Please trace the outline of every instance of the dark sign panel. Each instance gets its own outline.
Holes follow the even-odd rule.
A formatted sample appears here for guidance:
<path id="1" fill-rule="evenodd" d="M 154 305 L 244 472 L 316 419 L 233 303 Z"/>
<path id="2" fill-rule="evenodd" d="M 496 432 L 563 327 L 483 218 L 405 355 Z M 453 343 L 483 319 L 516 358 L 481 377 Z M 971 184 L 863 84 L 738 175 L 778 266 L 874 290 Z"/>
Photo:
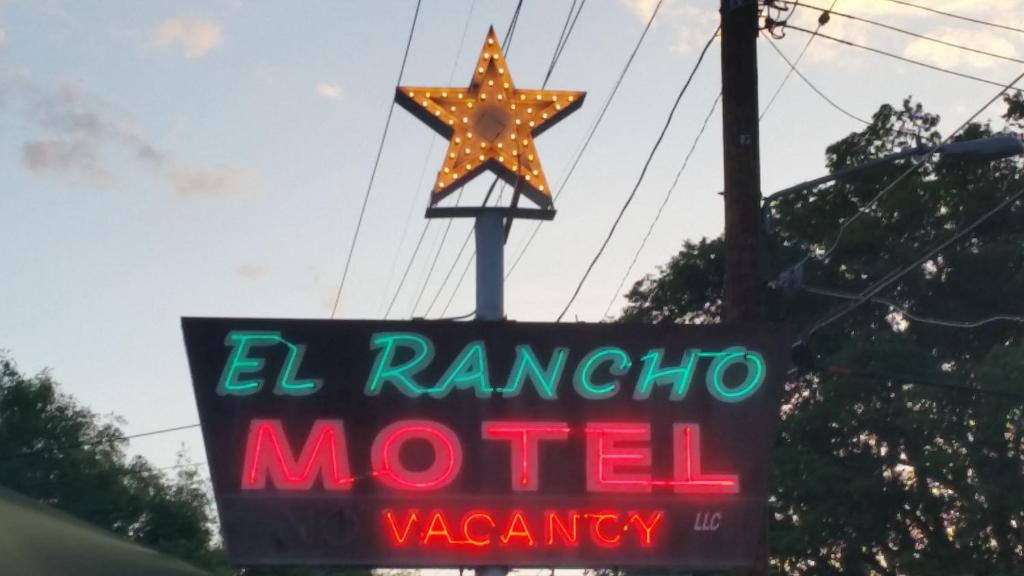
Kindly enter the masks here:
<path id="1" fill-rule="evenodd" d="M 695 569 L 751 565 L 765 510 L 767 473 L 782 384 L 789 365 L 789 338 L 765 327 L 475 322 L 327 321 L 185 318 L 183 328 L 226 545 L 233 562 L 245 565 L 274 564 L 402 566 L 670 566 Z"/>

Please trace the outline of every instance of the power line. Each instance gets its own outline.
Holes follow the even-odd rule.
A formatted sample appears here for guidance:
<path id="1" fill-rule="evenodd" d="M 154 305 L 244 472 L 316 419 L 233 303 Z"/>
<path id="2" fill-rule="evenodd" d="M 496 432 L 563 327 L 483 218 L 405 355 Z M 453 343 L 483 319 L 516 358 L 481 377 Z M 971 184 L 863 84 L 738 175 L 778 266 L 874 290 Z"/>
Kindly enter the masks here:
<path id="1" fill-rule="evenodd" d="M 768 37 L 768 43 L 790 68 L 790 72 L 796 74 L 819 96 L 839 112 L 852 119 L 865 125 L 870 125 L 870 122 L 850 112 L 839 105 L 814 85 L 795 65 L 799 62 L 799 58 L 794 62 L 789 60 L 772 38 Z M 761 119 L 766 114 L 774 100 L 774 95 L 772 100 L 761 114 Z M 813 36 L 808 40 L 808 44 L 815 37 Z"/>
<path id="2" fill-rule="evenodd" d="M 405 270 L 386 312 L 384 317 L 387 318 L 396 300 L 404 285 L 417 254 L 420 246 L 432 220 L 428 219 L 424 226 L 416 247 L 406 266 Z M 510 50 L 519 15 L 523 4 L 523 0 L 519 0 L 513 13 L 506 33 L 504 50 L 507 56 Z M 423 287 L 424 289 L 431 276 L 438 257 L 444 245 L 444 240 L 451 225 L 450 220 L 443 238 L 437 249 L 437 253 L 425 279 Z M 490 189 L 493 190 L 494 184 L 499 180 L 495 177 Z M 421 288 L 420 296 L 421 298 L 423 293 Z M 414 304 L 413 314 L 415 311 L 415 306 Z M 418 306 L 419 297 L 416 303 Z M 489 190 L 488 197 L 491 195 Z"/>
<path id="3" fill-rule="evenodd" d="M 864 23 L 930 42 L 973 53 L 1011 62 L 1024 64 L 1024 60 L 980 49 L 918 33 L 882 22 L 845 13 L 834 11 L 831 7 L 827 9 L 809 4 L 803 3 L 801 6 L 819 11 L 823 13 L 838 16 L 847 19 Z M 820 30 L 821 24 L 817 26 Z"/>
<path id="4" fill-rule="evenodd" d="M 470 265 L 474 260 L 476 255 L 476 251 L 474 248 L 462 272 L 441 313 L 442 318 L 446 314 L 448 309 L 456 296 L 468 272 Z M 496 206 L 501 204 L 502 196 L 505 190 L 504 184 L 498 194 L 495 204 Z M 460 253 L 466 246 L 474 230 L 470 230 L 465 239 Z M 484 201 L 485 206 L 490 195 L 490 190 Z M 457 258 L 450 271 L 453 270 L 457 263 Z"/>
<path id="5" fill-rule="evenodd" d="M 1024 186 L 1020 191 L 1008 197 L 965 227 L 934 247 L 929 249 L 911 264 L 895 269 L 879 280 L 858 294 L 853 301 L 825 318 L 814 323 L 805 333 L 803 338 L 805 341 L 818 330 L 827 325 L 838 320 L 873 298 L 876 294 L 925 262 L 934 255 L 960 239 L 972 231 L 991 217 L 1024 196 Z"/>
<path id="6" fill-rule="evenodd" d="M 41 454 L 62 452 L 86 447 L 113 443 L 135 439 L 180 431 L 200 427 L 199 423 L 190 424 L 160 429 L 128 435 L 122 435 L 109 438 L 105 438 L 54 447 L 46 447 L 12 454 L 0 459 L 0 461 L 6 461 L 18 458 L 34 456 Z"/>
<path id="7" fill-rule="evenodd" d="M 523 3 L 523 0 L 518 0 L 505 36 L 505 52 L 506 58 L 510 50 L 512 38 L 516 28 Z"/>
<path id="8" fill-rule="evenodd" d="M 573 10 L 577 4 L 577 0 L 573 0 L 568 12 L 549 66 L 542 83 L 541 90 L 545 89 L 557 63 L 562 51 L 570 36 L 585 2 L 585 0 L 579 5 L 579 10 L 573 16 Z M 510 207 L 514 209 L 518 206 L 520 198 L 519 184 L 517 175 L 517 180 L 513 194 L 510 203 Z M 505 222 L 504 234 L 506 244 L 514 221 L 514 217 L 508 217 Z"/>
<path id="9" fill-rule="evenodd" d="M 204 466 L 208 466 L 208 462 L 202 461 L 204 462 L 192 462 L 173 465 L 156 468 L 156 471 L 162 472 L 186 468 L 200 467 Z"/>
<path id="10" fill-rule="evenodd" d="M 970 321 L 945 319 L 922 315 L 910 311 L 904 306 L 899 304 L 892 300 L 874 296 L 869 299 L 871 302 L 887 306 L 898 312 L 903 316 L 911 320 L 923 323 L 947 327 L 970 329 L 976 328 L 991 323 L 1002 321 L 1024 323 L 1024 316 L 1018 315 L 1001 314 L 993 315 L 977 320 Z M 858 294 L 850 292 L 804 285 L 800 288 L 804 291 L 814 294 L 849 300 L 855 300 L 859 298 Z"/>
<path id="11" fill-rule="evenodd" d="M 899 375 L 888 374 L 867 370 L 836 366 L 819 367 L 804 367 L 809 371 L 837 376 L 852 377 L 887 383 L 892 382 L 897 382 L 907 385 L 930 387 L 941 389 L 1020 400 L 1024 400 L 1024 395 L 1006 390 L 1000 390 L 989 388 L 976 387 L 948 382 L 943 382 Z"/>
<path id="12" fill-rule="evenodd" d="M 546 86 L 557 63 L 574 30 L 580 14 L 587 0 L 581 0 L 574 15 L 572 9 L 576 4 L 575 0 L 574 1 L 567 16 L 566 21 L 563 25 L 563 29 L 560 35 L 559 41 L 553 54 L 551 62 L 542 85 L 542 89 Z M 474 247 L 473 251 L 462 272 L 449 299 L 444 308 L 442 315 L 446 312 L 463 282 L 469 269 L 469 266 L 475 257 L 476 252 Z M 468 244 L 473 231 L 470 230 L 465 239 L 459 251 L 459 256 L 464 251 Z M 458 263 L 458 255 L 446 274 L 446 279 L 450 277 L 454 271 Z M 433 308 L 433 301 L 436 301 L 444 287 L 444 282 L 428 308 L 426 314 L 429 315 L 429 311 Z M 511 204 L 514 208 L 518 201 L 518 194 L 514 192 Z M 492 183 L 492 188 L 498 180 L 496 176 Z M 506 231 L 510 228 L 511 220 Z M 555 198 L 558 198 L 558 193 L 556 193 Z M 657 6 L 654 11 L 657 12 Z M 503 190 L 505 185 L 503 181 Z M 536 227 L 533 232 L 536 233 Z M 489 198 L 490 192 L 487 193 Z M 564 186 L 564 179 L 562 185 Z"/>
<path id="13" fill-rule="evenodd" d="M 573 2 L 568 13 L 566 23 L 568 27 L 564 24 L 562 34 L 557 45 L 550 65 L 543 81 L 543 86 L 546 86 L 571 35 L 573 30 L 587 0 L 581 0 L 574 16 L 573 9 L 576 5 L 577 0 L 573 0 Z M 568 20 L 571 16 L 571 22 Z"/>
<path id="14" fill-rule="evenodd" d="M 662 4 L 663 0 L 659 0 L 653 11 L 624 66 L 620 72 L 595 121 L 591 126 L 585 139 L 581 146 L 577 151 L 569 169 L 553 199 L 557 200 L 565 188 L 566 184 L 571 178 L 583 154 L 590 143 L 596 131 L 623 81 L 626 74 L 630 68 L 638 51 L 647 35 Z M 538 221 L 509 268 L 505 275 L 506 280 L 510 277 L 537 234 L 541 225 Z"/>
<path id="15" fill-rule="evenodd" d="M 457 265 L 459 259 L 467 247 L 474 233 L 474 228 L 470 227 L 457 254 L 437 291 L 423 316 L 427 316 L 442 292 L 447 282 Z M 481 205 L 486 205 L 494 191 L 498 180 L 496 176 L 490 185 L 483 201 Z M 443 317 L 451 303 L 450 299 L 441 314 Z M 504 190 L 504 185 L 499 193 L 497 202 L 500 202 L 501 195 Z M 461 285 L 462 280 L 461 278 L 455 288 L 455 293 Z M 451 297 L 454 298 L 454 291 Z M 473 254 L 475 257 L 475 248 Z"/>
<path id="16" fill-rule="evenodd" d="M 759 122 L 766 115 L 773 105 L 783 88 L 791 77 L 793 73 L 797 71 L 796 66 L 803 58 L 819 31 L 826 21 L 820 18 L 814 32 L 807 40 L 794 62 L 789 61 L 773 43 L 772 45 L 789 65 L 789 69 L 786 73 L 773 93 L 765 107 L 761 112 L 759 116 Z M 838 0 L 833 0 L 829 11 L 838 3 Z M 796 7 L 802 5 L 796 2 L 792 5 L 795 12 Z M 800 76 L 807 82 L 801 73 Z"/>
<path id="17" fill-rule="evenodd" d="M 424 314 L 425 318 L 430 313 L 455 269 L 459 260 L 467 247 L 474 233 L 474 229 L 470 227 L 451 266 L 449 268 L 443 280 Z M 483 204 L 485 205 L 493 192 L 498 179 L 496 177 L 492 182 L 484 199 Z M 458 284 L 454 290 L 458 291 Z M 459 284 L 461 286 L 461 278 Z M 445 310 L 448 310 L 446 305 Z M 475 249 L 473 253 L 475 256 Z"/>
<path id="18" fill-rule="evenodd" d="M 403 287 L 424 239 L 429 228 L 430 219 L 423 227 L 412 254 L 405 268 L 398 286 L 395 291 L 391 300 L 384 314 L 384 319 L 387 319 Z"/>
<path id="19" fill-rule="evenodd" d="M 841 222 L 835 238 L 832 242 L 818 258 L 823 260 L 828 258 L 838 246 L 848 228 L 903 180 L 911 174 L 919 170 L 925 165 L 921 163 L 913 163 L 892 181 L 881 189 L 869 202 L 859 209 L 849 218 Z M 933 145 L 924 155 L 929 155 L 935 152 L 941 146 L 950 142 L 995 102 L 1024 77 L 1024 72 L 1022 72 L 987 101 L 943 140 Z M 791 268 L 802 266 L 816 255 L 812 252 L 808 252 L 800 261 Z"/>
<path id="20" fill-rule="evenodd" d="M 665 136 L 680 102 L 691 84 L 707 53 L 718 34 L 720 27 L 716 27 L 700 53 L 683 86 L 680 90 L 670 110 L 662 129 L 651 150 L 645 162 L 638 178 L 632 190 L 623 204 L 599 249 L 589 264 L 569 300 L 555 321 L 560 322 L 576 299 L 594 267 L 606 248 L 626 211 L 634 198 L 644 178 L 653 159 Z"/>
<path id="21" fill-rule="evenodd" d="M 405 221 L 388 276 L 382 295 L 380 309 L 383 310 L 400 257 L 400 252 L 409 231 L 412 227 L 412 217 L 418 205 L 414 198 L 409 204 Z M 461 36 L 450 72 L 448 85 L 453 83 L 459 59 L 467 37 L 468 30 L 477 1 L 473 0 L 471 4 L 464 23 Z M 418 192 L 423 185 L 423 181 L 435 146 L 437 142 L 437 138 L 431 138 L 429 148 L 422 165 L 420 174 L 417 180 L 417 188 L 413 192 Z"/>
<path id="22" fill-rule="evenodd" d="M 603 314 L 602 318 L 607 318 L 611 308 L 621 292 L 638 259 L 660 218 L 673 193 L 695 150 L 704 133 L 709 122 L 721 99 L 722 93 L 718 93 L 687 153 L 681 166 L 678 170 L 640 244 L 634 254 L 630 263 L 617 288 L 609 301 Z"/>
<path id="23" fill-rule="evenodd" d="M 419 292 L 409 315 L 414 316 L 416 311 L 429 283 L 441 254 L 446 240 L 452 226 L 454 219 L 449 218 L 446 223 L 445 227 L 436 251 L 432 260 L 426 276 L 423 281 Z M 458 207 L 465 188 L 460 188 L 454 205 Z"/>
<path id="24" fill-rule="evenodd" d="M 819 31 L 815 32 L 792 24 L 786 24 L 784 28 L 795 30 L 809 34 L 815 34 L 820 37 L 828 39 L 838 43 L 858 48 L 905 62 L 936 71 L 986 84 L 996 86 L 1003 87 L 1002 83 L 988 79 L 957 71 L 909 58 L 877 48 L 861 44 L 848 40 L 828 35 Z"/>
<path id="25" fill-rule="evenodd" d="M 365 193 L 362 202 L 349 251 L 346 260 L 332 310 L 331 317 L 336 315 L 352 259 L 355 252 L 365 212 L 380 161 L 395 107 L 394 101 L 392 101 L 387 115 L 383 133 L 380 141 Z M 409 31 L 406 45 L 397 79 L 396 86 L 400 84 L 407 61 L 421 5 L 422 0 L 417 0 L 414 15 Z"/>
<path id="26" fill-rule="evenodd" d="M 424 313 L 424 317 L 429 316 L 430 312 L 433 308 L 448 282 L 464 252 L 468 245 L 469 241 L 472 236 L 474 231 L 472 227 L 470 227 L 451 266 L 449 268 L 438 289 Z"/>
<path id="27" fill-rule="evenodd" d="M 474 260 L 475 256 L 475 251 L 466 262 L 458 281 L 443 309 L 441 315 L 444 316 L 452 303 L 466 277 L 470 267 Z"/>
<path id="28" fill-rule="evenodd" d="M 983 25 L 1012 31 L 1024 33 L 1024 29 L 982 20 L 937 9 L 913 3 L 903 0 L 886 0 L 892 3 L 914 8 L 921 10 L 930 12 L 952 18 Z"/>

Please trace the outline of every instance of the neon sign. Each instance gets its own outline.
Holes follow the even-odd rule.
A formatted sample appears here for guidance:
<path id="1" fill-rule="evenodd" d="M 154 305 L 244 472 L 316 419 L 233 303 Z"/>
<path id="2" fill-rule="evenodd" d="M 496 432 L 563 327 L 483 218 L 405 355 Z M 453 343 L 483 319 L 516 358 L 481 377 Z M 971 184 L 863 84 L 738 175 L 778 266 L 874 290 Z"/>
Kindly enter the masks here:
<path id="1" fill-rule="evenodd" d="M 537 515 L 514 509 L 504 514 L 475 508 L 459 515 L 443 510 L 422 511 L 418 509 L 411 509 L 401 513 L 389 509 L 383 511 L 381 518 L 387 534 L 396 548 L 416 547 L 425 548 L 478 548 L 499 547 L 533 549 L 541 548 L 554 549 L 579 547 L 582 539 L 601 547 L 620 548 L 627 546 L 651 548 L 665 529 L 662 521 L 665 513 L 661 510 L 621 512 L 606 510 L 585 511 L 575 510 L 545 510 Z"/>
<path id="2" fill-rule="evenodd" d="M 364 391 L 366 395 L 376 396 L 389 385 L 402 394 L 414 398 L 424 395 L 442 399 L 455 390 L 472 390 L 477 398 L 490 398 L 495 391 L 491 385 L 485 342 L 473 341 L 465 345 L 436 383 L 430 386 L 417 378 L 435 360 L 435 348 L 429 337 L 411 332 L 385 332 L 372 334 L 370 349 L 377 352 Z M 642 356 L 643 368 L 633 393 L 633 399 L 644 400 L 650 398 L 653 385 L 670 383 L 672 387 L 668 399 L 676 401 L 684 399 L 689 388 L 699 357 L 712 359 L 706 378 L 708 390 L 722 402 L 741 402 L 756 392 L 764 380 L 764 361 L 760 353 L 740 346 L 733 346 L 717 352 L 687 349 L 679 366 L 662 366 L 663 349 L 650 350 Z M 305 347 L 292 344 L 278 334 L 239 330 L 230 332 L 226 338 L 233 352 L 226 364 L 218 389 L 220 395 L 247 395 L 257 392 L 262 384 L 261 380 L 239 382 L 238 374 L 262 371 L 264 359 L 250 355 L 252 347 L 281 343 L 287 346 L 289 351 L 285 369 L 279 375 L 274 394 L 313 394 L 320 388 L 320 380 L 293 381 Z M 516 358 L 508 376 L 508 385 L 497 390 L 503 397 L 516 397 L 522 392 L 525 378 L 533 382 L 540 397 L 549 400 L 557 399 L 561 376 L 570 352 L 568 348 L 555 348 L 545 368 L 530 345 L 519 345 L 515 347 Z M 600 382 L 595 381 L 595 373 L 603 367 L 614 376 L 624 376 L 634 364 L 629 354 L 619 347 L 599 347 L 585 354 L 577 365 L 572 379 L 575 392 L 585 399 L 598 400 L 614 397 L 621 387 L 620 380 L 613 378 Z M 742 382 L 734 387 L 725 384 L 725 374 L 730 366 L 741 366 L 744 372 Z M 402 351 L 407 354 L 404 360 L 396 360 Z"/>
<path id="3" fill-rule="evenodd" d="M 767 466 L 782 379 L 788 364 L 784 338 L 766 328 L 488 323 L 187 319 L 182 322 L 228 554 L 244 565 L 277 564 L 399 566 L 667 566 L 718 569 L 747 565 L 752 559 L 766 495 Z"/>

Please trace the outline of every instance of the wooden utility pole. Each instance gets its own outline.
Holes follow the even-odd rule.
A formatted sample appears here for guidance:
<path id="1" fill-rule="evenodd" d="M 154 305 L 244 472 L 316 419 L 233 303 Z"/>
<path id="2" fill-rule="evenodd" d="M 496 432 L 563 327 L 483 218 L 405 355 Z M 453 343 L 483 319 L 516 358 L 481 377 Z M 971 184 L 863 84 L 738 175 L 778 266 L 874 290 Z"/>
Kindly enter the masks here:
<path id="1" fill-rule="evenodd" d="M 721 0 L 721 51 L 724 161 L 725 241 L 724 305 L 726 322 L 735 323 L 759 322 L 763 317 L 763 287 L 760 265 L 760 212 L 759 119 L 757 66 L 758 0 Z"/>
<path id="2" fill-rule="evenodd" d="M 764 300 L 760 261 L 761 221 L 760 205 L 761 201 L 759 156 L 759 122 L 757 52 L 759 0 L 721 0 L 721 58 L 724 164 L 725 248 L 724 302 L 726 323 L 755 323 L 764 319 Z M 750 576 L 761 576 L 769 574 L 768 555 L 768 511 L 766 507 L 756 551 L 754 568 L 743 572 Z"/>

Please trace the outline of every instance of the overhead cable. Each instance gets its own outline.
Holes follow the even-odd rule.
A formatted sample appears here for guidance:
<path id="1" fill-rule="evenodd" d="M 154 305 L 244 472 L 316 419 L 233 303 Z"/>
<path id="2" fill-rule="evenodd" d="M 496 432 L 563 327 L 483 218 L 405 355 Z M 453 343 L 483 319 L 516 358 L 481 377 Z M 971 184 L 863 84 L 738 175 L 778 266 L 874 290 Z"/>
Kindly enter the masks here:
<path id="1" fill-rule="evenodd" d="M 579 3 L 579 8 L 574 14 L 573 12 L 577 5 L 577 0 L 573 0 L 571 4 L 568 12 L 561 32 L 544 79 L 541 86 L 541 90 L 546 88 L 551 76 L 564 48 L 567 43 L 585 3 L 585 0 Z M 518 205 L 520 198 L 520 193 L 517 182 L 510 204 L 511 208 L 515 209 Z M 506 219 L 504 236 L 506 243 L 510 233 L 514 220 L 513 216 Z"/>
<path id="2" fill-rule="evenodd" d="M 799 59 L 795 62 L 789 60 L 772 38 L 767 37 L 768 43 L 790 68 L 790 72 L 797 74 L 799 78 L 819 96 L 839 112 L 852 119 L 865 125 L 870 125 L 870 122 L 856 115 L 840 106 L 825 94 L 806 77 L 796 66 Z M 770 108 L 771 102 L 769 104 L 761 114 L 762 119 Z"/>
<path id="3" fill-rule="evenodd" d="M 399 283 L 384 314 L 383 318 L 387 319 L 402 289 L 422 244 L 428 230 L 429 220 L 423 228 L 417 241 L 413 252 L 408 261 Z"/>
<path id="4" fill-rule="evenodd" d="M 793 24 L 785 24 L 786 29 L 792 29 L 809 34 L 813 34 L 833 41 L 842 44 L 855 47 L 929 69 L 986 84 L 994 86 L 1004 86 L 1000 82 L 961 72 L 906 57 L 877 48 L 857 43 L 849 40 L 836 37 L 820 32 L 812 31 Z M 1020 92 L 1020 88 L 1015 90 Z"/>
<path id="5" fill-rule="evenodd" d="M 388 112 L 369 180 L 364 194 L 352 239 L 343 269 L 331 314 L 332 318 L 336 315 L 346 281 L 353 256 L 356 250 L 357 244 L 365 214 L 366 209 L 383 151 L 395 107 L 394 100 L 389 107 Z M 421 5 L 422 0 L 417 0 L 413 17 L 409 30 L 406 44 L 397 79 L 396 86 L 400 84 L 407 61 Z"/>
<path id="6" fill-rule="evenodd" d="M 419 204 L 414 199 L 409 204 L 404 225 L 396 249 L 381 298 L 380 310 L 383 311 L 391 285 L 400 257 L 401 250 L 409 231 L 412 227 L 412 218 Z M 450 72 L 448 84 L 453 84 L 460 55 L 467 37 L 468 30 L 477 1 L 473 0 L 470 5 L 463 27 L 459 43 L 455 53 L 455 57 Z M 414 192 L 418 194 L 423 182 L 437 139 L 431 137 L 429 147 L 424 159 Z M 430 220 L 423 226 L 429 226 Z"/>
<path id="7" fill-rule="evenodd" d="M 570 298 L 555 321 L 560 322 L 574 302 L 594 267 L 606 248 L 644 179 L 652 161 L 664 138 L 681 101 L 691 84 L 707 53 L 717 36 L 721 26 L 718 26 L 707 41 L 700 53 L 684 84 L 677 95 L 664 124 L 644 164 L 636 182 L 617 215 L 604 240 L 580 279 Z"/>
<path id="8" fill-rule="evenodd" d="M 955 328 L 974 329 L 994 322 L 1011 322 L 1024 323 L 1024 316 L 1020 315 L 1001 314 L 993 315 L 977 320 L 966 321 L 946 319 L 923 315 L 910 311 L 907 307 L 889 299 L 873 296 L 869 301 L 889 307 L 908 319 L 922 323 Z M 848 300 L 856 300 L 861 296 L 856 293 L 805 285 L 799 289 L 809 293 Z"/>
<path id="9" fill-rule="evenodd" d="M 826 8 L 812 5 L 804 2 L 801 6 L 819 11 L 824 13 L 867 24 L 933 43 L 960 50 L 1020 64 L 1024 64 L 1024 60 L 1010 56 L 989 51 L 965 45 L 918 33 L 886 23 L 846 13 L 836 11 L 831 8 Z"/>
<path id="10" fill-rule="evenodd" d="M 1012 391 L 978 387 L 948 382 L 937 381 L 908 376 L 889 374 L 867 370 L 836 366 L 804 368 L 810 371 L 829 375 L 864 379 L 887 383 L 891 382 L 905 385 L 929 387 L 974 394 L 1018 400 L 1024 400 L 1024 395 Z"/>
<path id="11" fill-rule="evenodd" d="M 1017 27 L 996 23 L 941 10 L 903 0 L 886 0 L 889 2 L 933 13 L 952 18 L 996 28 L 1017 32 L 1024 33 L 1024 29 Z"/>
<path id="12" fill-rule="evenodd" d="M 709 122 L 721 99 L 722 95 L 719 91 L 687 153 L 680 168 L 677 172 L 645 234 L 619 284 L 608 303 L 601 318 L 607 318 L 614 303 L 619 296 L 641 253 L 662 215 L 664 210 L 677 186 L 682 175 L 689 163 L 690 159 L 703 135 Z"/>
<path id="13" fill-rule="evenodd" d="M 474 228 L 470 227 L 466 234 L 464 239 L 456 256 L 449 268 L 424 314 L 425 317 L 429 315 L 434 306 L 451 276 L 458 262 L 474 234 Z M 486 205 L 492 194 L 499 179 L 495 178 L 492 182 L 487 192 L 483 201 L 483 205 Z"/>
<path id="14" fill-rule="evenodd" d="M 610 92 L 603 103 L 598 115 L 592 124 L 580 148 L 578 148 L 570 167 L 567 172 L 553 198 L 555 201 L 559 198 L 564 190 L 567 183 L 571 178 L 578 164 L 606 113 L 634 60 L 661 7 L 663 0 L 659 0 L 651 14 L 640 36 L 635 44 L 631 53 L 619 74 Z M 506 280 L 510 277 L 540 229 L 540 221 L 535 226 L 505 274 Z"/>
<path id="15" fill-rule="evenodd" d="M 199 423 L 190 424 L 159 429 L 127 435 L 122 435 L 53 447 L 43 447 L 31 450 L 19 452 L 4 456 L 0 456 L 0 462 L 25 457 L 29 457 L 42 454 L 53 453 L 58 453 L 87 447 L 120 442 L 139 438 L 152 436 L 181 431 L 199 427 Z"/>
<path id="16" fill-rule="evenodd" d="M 789 65 L 789 69 L 780 82 L 762 111 L 759 116 L 759 121 L 766 115 L 773 105 L 783 88 L 791 77 L 793 73 L 797 71 L 796 66 L 803 58 L 821 28 L 828 20 L 819 19 L 818 24 L 813 34 L 809 36 L 803 47 L 794 62 L 790 62 L 773 43 L 772 45 Z M 792 4 L 794 10 L 800 5 L 798 1 Z M 838 0 L 833 0 L 831 7 L 834 7 L 838 2 Z M 800 73 L 800 77 L 807 81 Z M 771 42 L 771 36 L 767 37 Z"/>
<path id="17" fill-rule="evenodd" d="M 389 305 L 384 317 L 388 316 L 399 294 L 403 288 L 409 272 L 418 253 L 418 249 L 422 242 L 428 228 L 432 220 L 428 219 L 424 226 L 423 230 L 417 243 L 417 248 L 413 253 L 408 262 L 402 277 Z M 519 0 L 515 8 L 508 27 L 505 38 L 505 50 L 506 54 L 510 50 L 523 0 Z M 451 225 L 450 219 L 434 259 L 427 273 L 427 276 L 423 283 L 423 289 L 432 275 L 437 262 L 437 258 L 444 246 L 444 240 Z M 498 179 L 496 175 L 491 186 L 491 191 Z M 452 79 L 454 76 L 454 64 L 453 66 Z M 423 293 L 421 288 L 420 296 L 421 298 Z M 490 190 L 487 195 L 490 196 Z"/>
<path id="18" fill-rule="evenodd" d="M 798 267 L 803 265 L 812 258 L 823 260 L 828 259 L 840 243 L 847 229 L 909 175 L 921 169 L 926 163 L 912 163 L 909 167 L 881 189 L 871 200 L 861 207 L 849 218 L 842 221 L 834 239 L 821 255 L 817 255 L 813 252 L 809 252 L 793 267 Z M 1007 84 L 986 102 L 942 141 L 935 144 L 923 154 L 929 155 L 938 150 L 940 146 L 950 143 L 956 136 L 972 123 L 1011 88 L 1024 77 L 1024 71 Z"/>
<path id="19" fill-rule="evenodd" d="M 556 65 L 575 28 L 576 24 L 586 2 L 586 0 L 581 0 L 578 5 L 574 15 L 572 10 L 576 3 L 574 0 L 566 19 L 555 50 L 552 56 L 551 62 L 542 85 L 542 89 L 546 87 Z M 457 282 L 449 300 L 445 306 L 444 311 L 448 308 L 465 279 L 470 263 L 475 257 L 476 252 L 474 246 L 471 256 Z M 468 245 L 473 230 L 470 230 L 459 251 L 460 256 Z M 446 278 L 450 277 L 457 265 L 458 261 L 458 256 L 450 267 L 446 274 Z M 514 208 L 517 205 L 519 196 L 515 191 L 510 205 Z M 443 283 L 432 301 L 436 301 L 444 285 Z M 510 227 L 511 219 L 506 228 L 506 237 Z M 496 176 L 492 182 L 492 186 L 499 180 Z M 427 316 L 434 305 L 430 305 L 427 310 Z M 655 14 L 658 7 L 656 5 Z M 559 195 L 556 193 L 555 198 Z"/>
<path id="20" fill-rule="evenodd" d="M 908 265 L 894 269 L 881 279 L 859 293 L 850 303 L 831 313 L 813 324 L 804 333 L 803 340 L 805 341 L 818 330 L 838 320 L 867 302 L 878 293 L 908 273 L 916 269 L 936 254 L 965 236 L 997 213 L 1024 197 L 1024 186 L 1019 191 L 1011 195 L 942 242 L 927 250 L 919 257 Z"/>
<path id="21" fill-rule="evenodd" d="M 576 6 L 576 0 L 573 0 L 573 4 L 571 5 L 567 19 L 568 27 L 563 24 L 563 30 L 558 43 L 551 62 L 547 71 L 542 86 L 546 86 L 574 29 L 585 4 L 587 0 L 581 0 L 573 15 L 573 7 Z M 571 22 L 568 21 L 571 16 Z"/>

